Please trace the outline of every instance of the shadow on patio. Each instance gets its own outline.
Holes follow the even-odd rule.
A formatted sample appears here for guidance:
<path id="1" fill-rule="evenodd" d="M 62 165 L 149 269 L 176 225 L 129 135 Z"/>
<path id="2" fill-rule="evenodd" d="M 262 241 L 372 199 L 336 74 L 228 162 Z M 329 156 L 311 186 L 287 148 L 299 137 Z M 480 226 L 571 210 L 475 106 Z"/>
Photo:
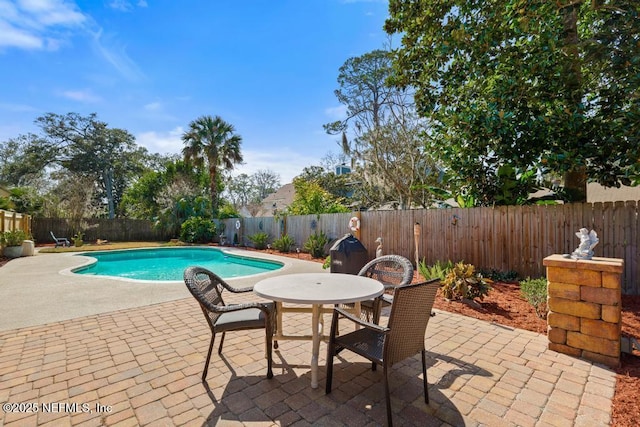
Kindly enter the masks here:
<path id="1" fill-rule="evenodd" d="M 165 423 L 176 425 L 233 424 L 236 420 L 245 425 L 382 425 L 386 417 L 380 371 L 372 372 L 369 363 L 348 352 L 336 360 L 333 392 L 327 396 L 324 391 L 326 345 L 320 345 L 320 388 L 310 388 L 310 342 L 283 341 L 274 353 L 274 379 L 266 380 L 262 330 L 227 333 L 223 358 L 213 354 L 206 386 L 200 380 L 210 335 L 199 307 L 192 297 L 148 306 L 89 316 L 45 325 L 0 332 L 0 402 L 45 404 L 59 401 L 69 405 L 60 411 L 3 412 L 0 424 L 9 425 L 71 424 L 138 425 Z M 503 328 L 486 322 L 438 311 L 427 326 L 428 367 L 430 406 L 423 402 L 419 356 L 395 365 L 390 376 L 394 422 L 398 425 L 569 425 L 577 425 L 587 420 L 593 425 L 608 425 L 615 377 L 612 371 L 547 350 L 546 337 L 530 332 Z M 293 314 L 285 323 L 290 331 L 308 333 L 310 319 L 303 314 Z M 92 410 L 86 412 L 72 404 L 87 404 Z"/>

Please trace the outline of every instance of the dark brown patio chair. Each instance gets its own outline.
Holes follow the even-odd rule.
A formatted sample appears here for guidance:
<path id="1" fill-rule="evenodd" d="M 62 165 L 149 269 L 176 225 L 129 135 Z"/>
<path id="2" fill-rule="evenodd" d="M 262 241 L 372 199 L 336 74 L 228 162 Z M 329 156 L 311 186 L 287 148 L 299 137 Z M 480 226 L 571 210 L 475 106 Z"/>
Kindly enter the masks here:
<path id="1" fill-rule="evenodd" d="M 385 293 L 377 299 L 365 301 L 361 302 L 361 310 L 363 319 L 378 324 L 382 306 L 391 304 L 393 297 L 393 290 L 398 286 L 412 283 L 414 271 L 413 266 L 407 258 L 397 255 L 385 255 L 374 259 L 363 266 L 358 275 L 375 279 L 381 282 L 385 288 Z M 349 304 L 348 307 L 353 307 L 353 304 Z"/>
<path id="2" fill-rule="evenodd" d="M 385 327 L 364 321 L 339 308 L 335 308 L 333 313 L 327 359 L 326 394 L 331 393 L 333 372 L 333 359 L 340 351 L 347 349 L 371 361 L 373 371 L 378 364 L 382 365 L 384 373 L 383 377 L 387 412 L 387 425 L 392 426 L 392 415 L 388 377 L 390 369 L 394 364 L 421 352 L 425 403 L 429 404 L 426 364 L 425 333 L 437 291 L 440 285 L 439 278 L 424 283 L 403 285 L 396 288 L 388 325 Z M 339 321 L 342 317 L 348 319 L 360 325 L 361 329 L 339 336 Z"/>
<path id="3" fill-rule="evenodd" d="M 222 354 L 222 349 L 226 332 L 230 331 L 254 329 L 265 329 L 266 339 L 267 378 L 272 378 L 272 343 L 275 307 L 273 303 L 262 303 L 254 302 L 250 303 L 226 305 L 223 300 L 222 293 L 225 290 L 236 293 L 251 292 L 252 288 L 245 288 L 239 289 L 231 286 L 211 271 L 201 267 L 194 266 L 187 268 L 184 272 L 184 282 L 191 293 L 199 303 L 212 333 L 210 344 L 202 378 L 205 382 L 216 333 L 222 333 L 218 350 L 218 354 Z"/>

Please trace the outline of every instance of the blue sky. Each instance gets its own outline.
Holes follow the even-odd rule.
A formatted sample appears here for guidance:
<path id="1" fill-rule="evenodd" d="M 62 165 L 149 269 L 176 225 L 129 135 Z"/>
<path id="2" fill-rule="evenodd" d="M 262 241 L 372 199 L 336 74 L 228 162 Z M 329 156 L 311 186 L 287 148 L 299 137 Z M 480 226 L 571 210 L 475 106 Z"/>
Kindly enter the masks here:
<path id="1" fill-rule="evenodd" d="M 337 137 L 324 134 L 322 124 L 342 118 L 344 112 L 333 93 L 337 86 L 338 69 L 347 59 L 385 46 L 388 40 L 382 28 L 387 12 L 388 0 L 159 0 L 114 0 L 92 1 L 44 0 L 0 0 L 0 141 L 38 130 L 33 124 L 35 118 L 47 112 L 62 114 L 75 112 L 86 115 L 94 112 L 112 127 L 125 129 L 135 135 L 137 143 L 156 153 L 179 153 L 183 146 L 180 137 L 190 121 L 202 115 L 219 115 L 234 126 L 243 139 L 242 149 L 246 164 L 238 167 L 235 173 L 269 169 L 280 174 L 282 183 L 288 182 L 306 166 L 319 163 L 325 153 L 338 151 Z"/>

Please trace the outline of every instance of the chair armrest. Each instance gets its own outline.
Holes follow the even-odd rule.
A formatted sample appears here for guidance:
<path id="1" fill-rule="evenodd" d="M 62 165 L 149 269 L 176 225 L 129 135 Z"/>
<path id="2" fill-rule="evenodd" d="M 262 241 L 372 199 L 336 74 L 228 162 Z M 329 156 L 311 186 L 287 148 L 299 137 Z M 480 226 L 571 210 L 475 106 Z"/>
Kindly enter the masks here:
<path id="1" fill-rule="evenodd" d="M 242 293 L 251 292 L 253 291 L 253 287 L 237 288 L 234 287 L 225 282 L 221 284 L 224 288 L 233 293 Z"/>
<path id="2" fill-rule="evenodd" d="M 214 306 L 215 308 L 209 310 L 212 311 L 222 313 L 239 311 L 248 309 L 255 308 L 259 309 L 264 312 L 268 315 L 271 315 L 272 311 L 267 304 L 263 303 L 255 302 L 251 302 L 253 303 L 234 304 L 223 306 Z"/>
<path id="3" fill-rule="evenodd" d="M 384 294 L 378 297 L 378 298 L 385 303 L 390 304 L 394 303 L 393 302 L 393 296 L 391 295 L 386 295 Z"/>
<path id="4" fill-rule="evenodd" d="M 241 293 L 252 292 L 253 290 L 253 286 L 249 287 L 241 288 L 231 288 L 232 292 L 237 293 Z"/>
<path id="5" fill-rule="evenodd" d="M 348 319 L 361 326 L 384 334 L 391 332 L 389 328 L 382 326 L 369 322 L 364 321 L 358 317 L 356 317 L 342 309 L 338 308 L 334 308 L 334 311 L 343 317 Z"/>

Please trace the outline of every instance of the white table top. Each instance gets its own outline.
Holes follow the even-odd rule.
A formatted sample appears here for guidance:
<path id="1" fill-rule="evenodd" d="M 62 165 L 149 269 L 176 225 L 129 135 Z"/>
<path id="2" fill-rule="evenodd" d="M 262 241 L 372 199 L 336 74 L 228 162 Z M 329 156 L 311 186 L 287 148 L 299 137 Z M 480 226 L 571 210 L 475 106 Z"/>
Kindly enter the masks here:
<path id="1" fill-rule="evenodd" d="M 385 287 L 377 280 L 361 276 L 336 273 L 301 273 L 297 274 L 284 275 L 267 278 L 256 283 L 253 289 L 258 296 L 275 301 L 292 303 L 309 304 L 331 304 L 350 303 L 374 298 L 382 294 Z"/>

